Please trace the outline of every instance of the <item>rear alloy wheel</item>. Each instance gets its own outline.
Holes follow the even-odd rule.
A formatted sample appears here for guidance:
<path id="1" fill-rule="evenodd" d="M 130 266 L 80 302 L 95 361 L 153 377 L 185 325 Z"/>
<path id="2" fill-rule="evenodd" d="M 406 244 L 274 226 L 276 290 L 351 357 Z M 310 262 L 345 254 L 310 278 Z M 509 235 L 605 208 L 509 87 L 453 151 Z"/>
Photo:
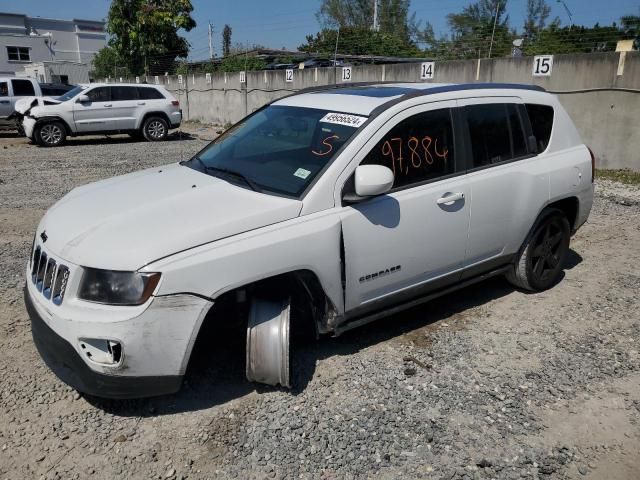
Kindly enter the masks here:
<path id="1" fill-rule="evenodd" d="M 144 136 L 146 140 L 151 141 L 159 141 L 163 140 L 167 137 L 168 133 L 168 124 L 163 118 L 159 117 L 150 117 L 145 120 L 142 131 Z"/>
<path id="2" fill-rule="evenodd" d="M 554 209 L 549 209 L 542 215 L 525 241 L 525 245 L 521 252 L 517 262 L 507 274 L 507 279 L 514 285 L 525 290 L 536 291 L 543 291 L 553 286 L 558 281 L 568 253 L 570 240 L 570 227 L 567 219 L 562 211 Z"/>
<path id="3" fill-rule="evenodd" d="M 50 122 L 37 126 L 36 131 L 34 136 L 37 143 L 42 146 L 49 147 L 60 146 L 66 141 L 66 130 L 64 126 L 61 122 Z"/>

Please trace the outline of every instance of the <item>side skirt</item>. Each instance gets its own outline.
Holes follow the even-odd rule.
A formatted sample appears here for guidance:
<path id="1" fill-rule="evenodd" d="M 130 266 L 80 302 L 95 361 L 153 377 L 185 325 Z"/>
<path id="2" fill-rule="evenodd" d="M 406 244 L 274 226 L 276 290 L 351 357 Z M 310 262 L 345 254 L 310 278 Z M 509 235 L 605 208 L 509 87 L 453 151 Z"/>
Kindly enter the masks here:
<path id="1" fill-rule="evenodd" d="M 472 277 L 465 279 L 460 282 L 444 288 L 434 290 L 421 297 L 410 300 L 403 303 L 387 306 L 373 313 L 367 314 L 347 320 L 343 323 L 337 326 L 334 332 L 334 336 L 338 336 L 345 332 L 350 330 L 372 322 L 381 318 L 391 315 L 430 301 L 439 297 L 482 281 L 495 276 L 505 274 L 510 267 L 510 264 L 505 264 L 500 267 Z"/>

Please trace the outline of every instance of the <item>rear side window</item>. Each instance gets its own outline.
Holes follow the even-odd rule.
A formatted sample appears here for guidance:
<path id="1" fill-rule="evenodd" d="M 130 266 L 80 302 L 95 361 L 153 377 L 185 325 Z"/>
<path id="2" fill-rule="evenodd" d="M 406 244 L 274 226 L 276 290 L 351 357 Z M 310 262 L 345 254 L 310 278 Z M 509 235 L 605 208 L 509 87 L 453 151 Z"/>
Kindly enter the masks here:
<path id="1" fill-rule="evenodd" d="M 35 91 L 33 85 L 30 81 L 26 80 L 22 80 L 12 79 L 13 92 L 14 96 L 35 96 Z"/>
<path id="2" fill-rule="evenodd" d="M 511 104 L 483 104 L 469 106 L 465 108 L 473 158 L 473 167 L 479 167 L 507 161 L 526 155 L 527 151 L 523 130 L 516 106 Z"/>
<path id="3" fill-rule="evenodd" d="M 536 139 L 539 153 L 543 152 L 548 146 L 552 130 L 554 115 L 554 111 L 552 107 L 547 105 L 531 104 L 526 104 L 526 108 L 530 121 L 533 133 Z"/>
<path id="4" fill-rule="evenodd" d="M 394 172 L 394 189 L 407 187 L 454 173 L 455 169 L 454 158 L 454 145 L 451 113 L 450 109 L 438 109 L 417 114 L 402 121 L 389 131 L 372 150 L 362 162 L 362 164 L 376 164 L 386 166 Z"/>
<path id="5" fill-rule="evenodd" d="M 104 102 L 110 100 L 110 89 L 107 87 L 97 87 L 87 92 L 87 95 L 92 102 Z"/>
<path id="6" fill-rule="evenodd" d="M 164 95 L 158 90 L 154 88 L 150 87 L 137 87 L 138 93 L 140 99 L 148 100 L 155 99 L 165 99 Z"/>
<path id="7" fill-rule="evenodd" d="M 126 86 L 116 86 L 111 88 L 111 100 L 116 101 L 123 101 L 134 100 L 138 99 L 137 91 L 136 87 Z"/>
<path id="8" fill-rule="evenodd" d="M 0 97 L 4 97 L 8 96 L 8 83 L 6 82 L 0 82 Z"/>

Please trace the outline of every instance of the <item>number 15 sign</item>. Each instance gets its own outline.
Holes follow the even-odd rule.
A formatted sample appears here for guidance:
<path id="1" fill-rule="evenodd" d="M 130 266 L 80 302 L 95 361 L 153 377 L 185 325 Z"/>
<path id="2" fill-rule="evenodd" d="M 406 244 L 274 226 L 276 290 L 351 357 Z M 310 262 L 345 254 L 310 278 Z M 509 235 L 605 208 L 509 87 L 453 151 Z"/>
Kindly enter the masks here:
<path id="1" fill-rule="evenodd" d="M 539 76 L 551 76 L 553 65 L 553 55 L 544 55 L 540 56 L 534 56 L 533 71 L 532 73 L 534 77 Z"/>

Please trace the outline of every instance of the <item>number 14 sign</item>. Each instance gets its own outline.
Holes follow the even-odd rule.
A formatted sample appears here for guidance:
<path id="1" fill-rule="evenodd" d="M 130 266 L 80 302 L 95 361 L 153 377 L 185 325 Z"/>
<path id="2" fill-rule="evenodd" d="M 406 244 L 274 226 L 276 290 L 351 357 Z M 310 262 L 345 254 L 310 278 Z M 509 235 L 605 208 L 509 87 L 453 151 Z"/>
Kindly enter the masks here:
<path id="1" fill-rule="evenodd" d="M 434 77 L 434 70 L 435 66 L 434 62 L 425 62 L 421 64 L 420 78 L 423 80 L 428 79 L 433 79 Z"/>

